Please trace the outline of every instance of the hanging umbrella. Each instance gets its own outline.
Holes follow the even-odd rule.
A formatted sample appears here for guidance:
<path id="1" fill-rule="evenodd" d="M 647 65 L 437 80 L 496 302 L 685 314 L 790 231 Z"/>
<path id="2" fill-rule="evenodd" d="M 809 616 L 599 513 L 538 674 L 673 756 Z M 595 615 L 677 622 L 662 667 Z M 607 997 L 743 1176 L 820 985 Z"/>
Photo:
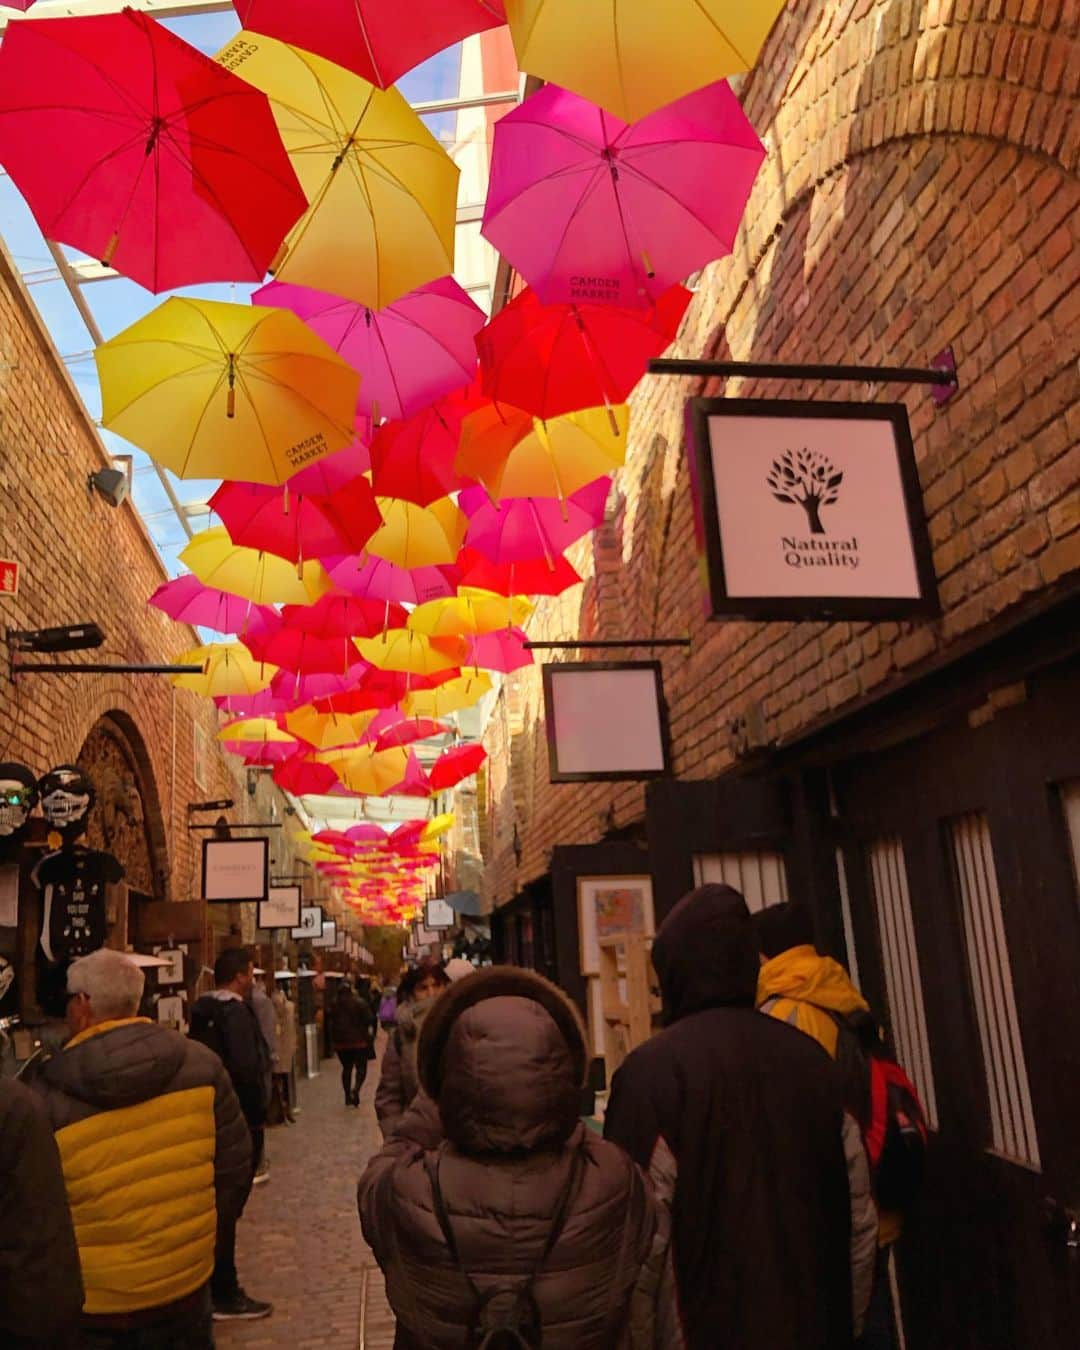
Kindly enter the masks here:
<path id="1" fill-rule="evenodd" d="M 351 483 L 357 478 L 370 471 L 370 455 L 364 434 L 359 431 L 352 444 L 318 460 L 289 478 L 286 485 L 290 493 L 326 496 Z M 360 419 L 366 428 L 367 419 Z"/>
<path id="2" fill-rule="evenodd" d="M 390 791 L 404 777 L 408 762 L 408 753 L 403 747 L 381 752 L 366 747 L 319 754 L 319 761 L 332 767 L 343 785 L 352 791 L 373 796 L 380 796 Z"/>
<path id="3" fill-rule="evenodd" d="M 581 488 L 564 502 L 543 498 L 512 499 L 493 506 L 484 489 L 469 489 L 460 494 L 461 507 L 470 519 L 465 543 L 496 563 L 524 562 L 542 559 L 553 569 L 559 555 L 575 541 L 603 522 L 611 479 L 604 478 Z"/>
<path id="4" fill-rule="evenodd" d="M 421 838 L 421 842 L 430 842 L 449 832 L 455 821 L 455 813 L 449 812 L 434 817 L 430 820 L 424 823 Z"/>
<path id="5" fill-rule="evenodd" d="M 406 419 L 388 422 L 375 432 L 370 444 L 374 489 L 381 496 L 405 500 L 425 507 L 466 485 L 472 480 L 462 477 L 455 466 L 464 418 L 489 402 L 472 386 L 444 397 Z"/>
<path id="6" fill-rule="evenodd" d="M 282 622 L 277 628 L 258 634 L 246 634 L 242 640 L 256 660 L 272 663 L 281 670 L 301 677 L 322 674 L 341 675 L 348 671 L 350 663 L 356 656 L 349 637 L 322 637 L 301 631 Z"/>
<path id="7" fill-rule="evenodd" d="M 274 694 L 287 700 L 293 706 L 334 696 L 339 696 L 356 685 L 369 668 L 366 662 L 357 661 L 354 665 L 338 673 L 324 672 L 303 673 L 283 670 L 276 675 L 271 683 L 271 688 Z"/>
<path id="8" fill-rule="evenodd" d="M 433 638 L 488 633 L 524 623 L 533 611 L 534 605 L 523 596 L 507 597 L 486 591 L 464 588 L 456 596 L 449 599 L 432 601 L 415 609 L 409 614 L 407 626 L 413 630 Z"/>
<path id="9" fill-rule="evenodd" d="M 425 675 L 453 669 L 457 662 L 433 647 L 425 635 L 407 628 L 389 629 L 377 637 L 355 639 L 355 646 L 365 660 L 381 670 Z"/>
<path id="10" fill-rule="evenodd" d="M 359 597 L 412 605 L 455 593 L 460 575 L 456 567 L 451 565 L 410 569 L 400 568 L 380 558 L 348 556 L 324 561 L 333 584 L 340 590 Z"/>
<path id="11" fill-rule="evenodd" d="M 243 640 L 258 659 L 270 661 L 284 669 L 306 674 L 329 673 L 344 674 L 357 659 L 352 638 L 370 636 L 398 623 L 404 623 L 407 616 L 402 608 L 328 593 L 312 606 L 284 606 L 278 628 Z"/>
<path id="12" fill-rule="evenodd" d="M 306 286 L 380 309 L 417 287 L 453 271 L 458 176 L 457 166 L 396 89 L 382 90 L 321 56 L 245 31 L 219 53 L 216 60 L 269 96 L 278 128 L 310 205 L 290 232 L 269 269 L 281 280 Z"/>
<path id="13" fill-rule="evenodd" d="M 783 4 L 783 0 L 674 0 L 560 0 L 504 0 L 520 70 L 585 95 L 624 119 L 635 120 L 718 78 L 750 70 Z"/>
<path id="14" fill-rule="evenodd" d="M 426 798 L 431 796 L 431 787 L 428 777 L 415 753 L 410 751 L 408 757 L 406 770 L 402 778 L 393 788 L 393 795 Z"/>
<path id="15" fill-rule="evenodd" d="M 295 755 L 274 768 L 272 777 L 275 783 L 283 789 L 297 796 L 325 794 L 339 782 L 336 774 L 330 766 L 317 763 L 303 754 Z"/>
<path id="16" fill-rule="evenodd" d="M 94 351 L 103 394 L 102 424 L 134 443 L 182 478 L 227 478 L 280 485 L 303 465 L 351 443 L 359 377 L 291 312 L 174 296 Z"/>
<path id="17" fill-rule="evenodd" d="M 397 746 L 407 746 L 416 742 L 429 739 L 446 733 L 451 729 L 447 723 L 427 718 L 401 718 L 379 735 L 375 742 L 376 750 L 382 750 Z"/>
<path id="18" fill-rule="evenodd" d="M 443 752 L 432 767 L 429 774 L 430 785 L 433 791 L 447 791 L 474 774 L 487 758 L 487 753 L 481 744 L 470 744 L 454 747 Z"/>
<path id="19" fill-rule="evenodd" d="M 246 648 L 238 644 L 211 644 L 185 652 L 179 659 L 179 664 L 203 664 L 203 674 L 180 674 L 168 677 L 174 685 L 207 697 L 256 694 L 268 686 L 276 672 L 274 667 L 256 663 Z"/>
<path id="20" fill-rule="evenodd" d="M 286 711 L 290 705 L 286 700 L 275 697 L 271 689 L 267 688 L 257 693 L 248 695 L 243 694 L 213 698 L 214 703 L 222 712 L 231 717 L 276 717 L 278 713 Z"/>
<path id="21" fill-rule="evenodd" d="M 624 403 L 646 370 L 649 360 L 660 355 L 676 338 L 681 320 L 692 297 L 684 286 L 671 286 L 649 309 L 624 309 L 614 305 L 594 303 L 543 305 L 531 287 L 523 290 L 477 336 L 484 392 L 496 401 L 508 403 L 545 419 L 584 409 Z"/>
<path id="22" fill-rule="evenodd" d="M 382 522 L 370 484 L 360 476 L 328 496 L 299 495 L 284 489 L 254 483 L 224 482 L 210 498 L 209 509 L 220 518 L 234 543 L 248 548 L 265 551 L 292 562 L 361 550 Z"/>
<path id="23" fill-rule="evenodd" d="M 184 574 L 159 586 L 147 602 L 178 622 L 206 628 L 222 633 L 235 634 L 276 622 L 278 613 L 270 606 L 261 605 L 206 585 L 192 574 Z"/>
<path id="24" fill-rule="evenodd" d="M 630 126 L 564 89 L 548 85 L 500 120 L 496 127 L 483 234 L 529 282 L 545 304 L 592 301 L 627 307 L 646 307 L 694 271 L 730 252 L 765 150 L 730 88 L 721 80 Z"/>
<path id="25" fill-rule="evenodd" d="M 331 583 L 319 562 L 305 562 L 298 576 L 298 569 L 276 555 L 241 547 L 233 543 L 224 527 L 214 527 L 196 534 L 180 553 L 179 558 L 204 584 L 260 604 L 284 603 L 305 604 L 314 602 L 331 589 Z"/>
<path id="26" fill-rule="evenodd" d="M 367 553 L 410 571 L 417 568 L 450 565 L 454 563 L 464 538 L 467 521 L 451 498 L 443 498 L 425 507 L 401 499 L 378 497 L 377 502 L 384 523 L 368 542 Z"/>
<path id="27" fill-rule="evenodd" d="M 399 77 L 433 55 L 471 35 L 500 25 L 507 21 L 501 0 L 414 0 L 407 6 L 389 4 L 384 0 L 324 0 L 320 4 L 290 0 L 232 0 L 242 27 L 319 54 L 385 89 L 398 81 Z"/>
<path id="28" fill-rule="evenodd" d="M 406 715 L 442 719 L 453 713 L 473 706 L 492 689 L 491 678 L 484 672 L 473 671 L 463 673 L 458 677 L 435 689 L 411 691 L 403 700 L 401 706 Z"/>
<path id="29" fill-rule="evenodd" d="M 473 445 L 465 431 L 457 461 L 458 469 L 483 482 L 492 498 L 553 497 L 563 500 L 580 488 L 622 466 L 626 454 L 629 411 L 625 404 L 612 408 L 593 408 L 547 420 L 531 419 L 527 432 L 503 455 L 488 456 L 483 445 Z"/>
<path id="30" fill-rule="evenodd" d="M 346 714 L 331 712 L 320 712 L 313 704 L 306 704 L 284 714 L 283 722 L 288 731 L 319 750 L 329 750 L 359 744 L 363 739 L 375 715 L 374 711 Z"/>
<path id="31" fill-rule="evenodd" d="M 332 593 L 325 595 L 310 606 L 285 606 L 282 612 L 282 622 L 300 631 L 322 637 L 370 637 L 390 627 L 404 626 L 408 616 L 403 607 Z"/>
<path id="32" fill-rule="evenodd" d="M 279 728 L 272 718 L 249 718 L 231 722 L 216 733 L 216 739 L 224 743 L 228 751 L 246 756 L 255 755 L 264 763 L 278 763 L 290 758 L 300 747 L 296 738 Z"/>
<path id="33" fill-rule="evenodd" d="M 307 208 L 303 190 L 282 147 L 267 98 L 146 15 L 127 8 L 119 13 L 9 23 L 0 52 L 0 160 L 25 198 L 44 236 L 84 251 L 154 292 L 202 282 L 260 281 L 283 238 Z"/>
<path id="34" fill-rule="evenodd" d="M 457 637 L 433 637 L 432 642 L 435 647 L 454 659 L 462 669 L 478 669 L 507 674 L 534 664 L 533 653 L 524 646 L 529 639 L 522 629 L 514 627 L 477 635 Z"/>
<path id="35" fill-rule="evenodd" d="M 408 418 L 438 398 L 472 381 L 477 366 L 476 335 L 484 324 L 483 312 L 452 277 L 443 277 L 414 290 L 380 310 L 306 288 L 273 281 L 252 296 L 255 303 L 289 308 L 363 376 L 358 410 L 378 424 L 379 420 Z"/>
<path id="36" fill-rule="evenodd" d="M 371 710 L 383 710 L 395 708 L 407 694 L 414 690 L 434 688 L 456 676 L 456 671 L 452 670 L 425 676 L 402 672 L 383 671 L 365 665 L 363 674 L 349 687 L 344 690 L 312 698 L 318 712 L 331 712 L 350 713 Z"/>
<path id="37" fill-rule="evenodd" d="M 458 562 L 461 569 L 460 585 L 494 592 L 506 596 L 518 595 L 533 596 L 543 595 L 556 596 L 573 586 L 581 583 L 582 579 L 568 561 L 561 556 L 554 560 L 554 566 L 550 568 L 545 561 L 498 564 L 492 562 L 474 549 L 466 548 L 461 551 Z"/>

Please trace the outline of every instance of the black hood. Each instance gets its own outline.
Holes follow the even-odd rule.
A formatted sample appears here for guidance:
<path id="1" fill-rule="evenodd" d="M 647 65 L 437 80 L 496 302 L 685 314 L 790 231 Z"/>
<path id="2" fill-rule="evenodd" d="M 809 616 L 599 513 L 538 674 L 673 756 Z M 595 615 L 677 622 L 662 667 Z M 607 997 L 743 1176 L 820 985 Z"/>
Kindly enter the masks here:
<path id="1" fill-rule="evenodd" d="M 759 968 L 758 946 L 746 902 L 738 892 L 728 885 L 705 885 L 689 893 L 674 908 L 661 925 L 653 945 L 652 958 L 662 992 L 665 1020 L 669 1023 L 712 1006 L 754 1006 Z"/>

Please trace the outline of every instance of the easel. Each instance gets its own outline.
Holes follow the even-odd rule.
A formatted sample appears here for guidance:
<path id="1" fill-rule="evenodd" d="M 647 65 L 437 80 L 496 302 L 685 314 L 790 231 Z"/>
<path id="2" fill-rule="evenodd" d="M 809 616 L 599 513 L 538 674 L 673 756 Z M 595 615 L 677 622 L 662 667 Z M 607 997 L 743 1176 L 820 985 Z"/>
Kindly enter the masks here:
<path id="1" fill-rule="evenodd" d="M 659 1011 L 659 1000 L 650 992 L 653 981 L 651 962 L 652 938 L 636 934 L 602 939 L 599 943 L 599 971 L 603 1024 L 603 1039 L 606 1079 L 609 1089 L 613 1076 L 628 1054 L 651 1037 L 653 1014 Z M 619 984 L 624 978 L 626 983 L 626 1002 L 620 997 Z M 620 954 L 624 954 L 624 965 L 620 970 Z"/>

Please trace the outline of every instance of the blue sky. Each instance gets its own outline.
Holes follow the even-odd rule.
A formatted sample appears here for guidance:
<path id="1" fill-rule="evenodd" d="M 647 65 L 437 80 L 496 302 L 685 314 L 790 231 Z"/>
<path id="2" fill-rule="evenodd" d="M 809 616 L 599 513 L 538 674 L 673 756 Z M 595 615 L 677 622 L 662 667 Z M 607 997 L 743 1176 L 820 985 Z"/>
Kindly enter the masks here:
<path id="1" fill-rule="evenodd" d="M 35 272 L 44 277 L 53 269 L 53 260 L 19 192 L 6 174 L 0 177 L 0 233 L 31 288 L 31 294 L 93 417 L 100 416 L 100 396 L 92 352 L 92 339 L 62 280 L 36 279 Z M 146 455 L 110 433 L 102 432 L 106 441 L 116 454 L 133 453 L 135 466 L 134 501 L 147 522 L 170 573 L 179 571 L 176 556 L 187 538 L 170 511 L 167 497 Z M 84 285 L 83 293 L 105 338 L 113 336 L 159 304 L 166 296 L 155 296 L 124 278 Z M 403 77 L 397 87 L 413 103 L 454 97 L 458 91 L 460 48 L 453 46 Z M 226 12 L 170 19 L 166 26 L 210 56 L 216 52 L 239 30 L 234 12 Z M 249 285 L 198 286 L 178 293 L 244 303 L 254 288 Z M 217 483 L 173 480 L 181 502 L 205 501 Z M 434 134 L 448 143 L 454 137 L 455 115 L 441 114 L 424 119 Z M 64 249 L 72 260 L 82 256 L 74 250 Z M 197 529 L 205 520 L 192 522 Z"/>

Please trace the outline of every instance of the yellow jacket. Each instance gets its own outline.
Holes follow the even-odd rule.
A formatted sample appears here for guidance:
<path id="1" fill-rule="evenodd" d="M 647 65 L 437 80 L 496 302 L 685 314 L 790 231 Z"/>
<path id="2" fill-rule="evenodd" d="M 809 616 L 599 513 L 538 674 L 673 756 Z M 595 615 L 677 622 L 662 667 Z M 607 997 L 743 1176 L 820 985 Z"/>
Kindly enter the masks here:
<path id="1" fill-rule="evenodd" d="M 205 1285 L 212 1271 L 218 1210 L 239 1214 L 250 1185 L 250 1137 L 237 1100 L 220 1060 L 208 1049 L 141 1017 L 98 1024 L 77 1036 L 45 1066 L 38 1085 L 59 1146 L 85 1287 L 84 1315 L 124 1315 L 169 1304 Z"/>
<path id="2" fill-rule="evenodd" d="M 843 1016 L 869 1007 L 840 964 L 831 958 L 819 955 L 813 946 L 804 945 L 789 949 L 763 964 L 758 976 L 757 1006 L 779 1020 L 787 1022 L 817 1040 L 832 1058 L 836 1056 L 839 1029 L 830 1012 Z"/>

